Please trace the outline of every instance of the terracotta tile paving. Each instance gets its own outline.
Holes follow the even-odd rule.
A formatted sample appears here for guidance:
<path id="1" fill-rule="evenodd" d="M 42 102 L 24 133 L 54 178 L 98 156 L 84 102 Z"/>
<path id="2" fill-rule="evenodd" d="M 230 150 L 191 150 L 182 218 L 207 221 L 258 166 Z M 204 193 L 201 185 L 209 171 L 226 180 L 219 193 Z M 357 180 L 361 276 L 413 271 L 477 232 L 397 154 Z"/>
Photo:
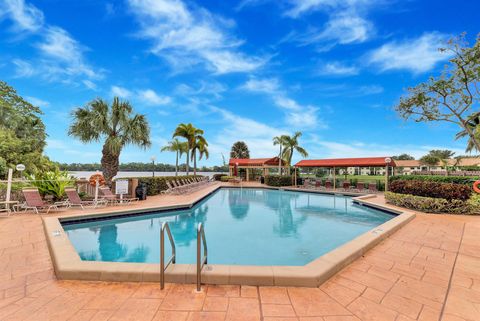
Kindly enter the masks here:
<path id="1" fill-rule="evenodd" d="M 480 217 L 433 215 L 420 214 L 410 223 L 340 272 L 318 288 L 234 286 L 204 286 L 201 292 L 197 293 L 194 285 L 168 284 L 164 290 L 160 290 L 159 285 L 151 283 L 121 283 L 66 281 L 56 280 L 42 227 L 41 217 L 31 214 L 19 214 L 0 220 L 0 320 L 60 320 L 81 321 L 148 320 L 163 321 L 232 320 L 247 321 L 357 321 L 361 320 L 390 321 L 432 320 L 465 321 L 480 320 Z M 149 206 L 187 202 L 206 191 L 186 196 L 169 196 L 153 197 L 137 206 Z M 78 211 L 68 211 L 61 215 L 78 215 Z M 380 195 L 375 201 L 382 203 L 383 199 Z"/>

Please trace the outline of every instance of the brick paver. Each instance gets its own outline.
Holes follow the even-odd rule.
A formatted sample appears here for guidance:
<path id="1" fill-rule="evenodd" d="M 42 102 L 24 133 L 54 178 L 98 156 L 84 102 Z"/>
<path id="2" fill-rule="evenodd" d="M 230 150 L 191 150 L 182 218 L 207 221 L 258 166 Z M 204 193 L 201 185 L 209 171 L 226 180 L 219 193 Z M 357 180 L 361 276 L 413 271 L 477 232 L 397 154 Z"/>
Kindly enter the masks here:
<path id="1" fill-rule="evenodd" d="M 420 214 L 410 223 L 340 272 L 318 288 L 301 288 L 238 286 L 204 286 L 202 292 L 197 293 L 194 285 L 167 284 L 165 290 L 160 290 L 159 285 L 150 283 L 122 283 L 63 281 L 56 280 L 48 251 L 40 217 L 32 214 L 22 214 L 0 219 L 0 320 L 154 320 L 158 321 L 223 320 L 343 321 L 374 320 L 408 321 L 413 320 L 425 321 L 429 320 L 468 321 L 480 320 L 480 217 L 433 215 Z M 149 204 L 172 203 L 176 197 L 150 198 Z M 384 202 L 379 196 L 376 201 Z"/>

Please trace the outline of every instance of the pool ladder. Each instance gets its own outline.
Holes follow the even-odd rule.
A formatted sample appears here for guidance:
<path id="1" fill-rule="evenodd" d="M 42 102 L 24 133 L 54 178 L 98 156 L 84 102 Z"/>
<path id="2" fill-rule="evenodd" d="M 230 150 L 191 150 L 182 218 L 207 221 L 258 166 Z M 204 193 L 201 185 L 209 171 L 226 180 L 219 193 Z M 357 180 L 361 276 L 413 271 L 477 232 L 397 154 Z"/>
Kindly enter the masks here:
<path id="1" fill-rule="evenodd" d="M 208 255 L 207 245 L 205 236 L 204 227 L 202 223 L 198 223 L 197 234 L 197 287 L 197 291 L 201 291 L 201 272 L 203 268 L 207 263 L 207 259 Z M 203 246 L 203 257 L 202 254 L 202 244 Z"/>
<path id="2" fill-rule="evenodd" d="M 175 264 L 176 260 L 176 250 L 175 243 L 170 230 L 168 222 L 163 222 L 161 227 L 160 236 L 160 283 L 161 289 L 164 289 L 165 281 L 165 271 L 170 264 Z M 207 263 L 208 252 L 204 228 L 203 224 L 199 222 L 197 229 L 197 260 L 196 264 L 197 268 L 197 291 L 201 291 L 201 273 L 203 268 Z M 165 265 L 165 233 L 166 231 L 172 248 L 172 254 L 167 263 Z M 203 257 L 202 254 L 202 244 L 203 246 Z"/>
<path id="3" fill-rule="evenodd" d="M 168 222 L 163 222 L 161 227 L 160 238 L 160 283 L 161 289 L 164 289 L 165 281 L 165 271 L 170 264 L 175 264 L 176 260 L 176 250 L 175 243 L 170 230 Z M 172 254 L 165 266 L 165 232 L 166 230 L 172 249 Z"/>

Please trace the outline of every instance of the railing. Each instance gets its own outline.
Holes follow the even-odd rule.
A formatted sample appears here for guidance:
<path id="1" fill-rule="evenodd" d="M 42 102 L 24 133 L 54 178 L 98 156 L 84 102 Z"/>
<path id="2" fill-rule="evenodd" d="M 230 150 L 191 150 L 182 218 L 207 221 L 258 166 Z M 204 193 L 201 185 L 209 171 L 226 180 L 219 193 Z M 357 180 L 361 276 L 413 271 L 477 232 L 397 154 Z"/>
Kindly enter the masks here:
<path id="1" fill-rule="evenodd" d="M 205 235 L 204 228 L 202 223 L 199 223 L 197 230 L 197 291 L 201 291 L 201 272 L 205 264 L 207 264 L 207 255 L 208 257 L 207 245 Z M 203 245 L 203 257 L 202 254 L 202 243 Z"/>
<path id="2" fill-rule="evenodd" d="M 171 264 L 175 264 L 176 258 L 176 250 L 175 245 L 169 226 L 168 222 L 163 222 L 161 227 L 160 236 L 160 283 L 161 289 L 164 289 L 165 279 L 165 271 L 167 267 Z M 167 235 L 169 239 L 172 249 L 172 254 L 165 266 L 165 231 L 167 231 Z"/>

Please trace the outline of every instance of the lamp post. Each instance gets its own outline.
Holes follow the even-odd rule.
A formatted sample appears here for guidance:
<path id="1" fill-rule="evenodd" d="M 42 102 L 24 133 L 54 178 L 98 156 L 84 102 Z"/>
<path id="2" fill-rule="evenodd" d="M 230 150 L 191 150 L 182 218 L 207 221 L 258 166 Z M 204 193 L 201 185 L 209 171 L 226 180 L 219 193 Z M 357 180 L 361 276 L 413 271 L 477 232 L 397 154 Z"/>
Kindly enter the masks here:
<path id="1" fill-rule="evenodd" d="M 388 157 L 386 158 L 385 159 L 385 165 L 386 163 L 385 170 L 385 192 L 389 191 L 388 190 L 388 186 L 389 166 L 392 161 L 392 159 Z"/>
<path id="2" fill-rule="evenodd" d="M 156 156 L 151 156 L 152 166 L 152 177 L 155 177 L 155 164 Z"/>
<path id="3" fill-rule="evenodd" d="M 20 176 L 23 180 L 23 172 L 26 168 L 25 165 L 21 164 L 17 164 L 16 166 L 16 170 L 20 172 Z"/>

